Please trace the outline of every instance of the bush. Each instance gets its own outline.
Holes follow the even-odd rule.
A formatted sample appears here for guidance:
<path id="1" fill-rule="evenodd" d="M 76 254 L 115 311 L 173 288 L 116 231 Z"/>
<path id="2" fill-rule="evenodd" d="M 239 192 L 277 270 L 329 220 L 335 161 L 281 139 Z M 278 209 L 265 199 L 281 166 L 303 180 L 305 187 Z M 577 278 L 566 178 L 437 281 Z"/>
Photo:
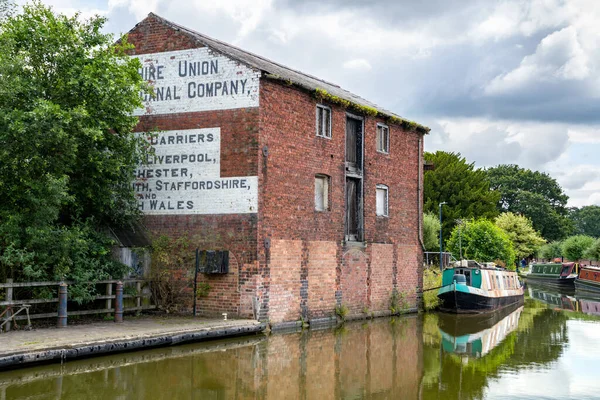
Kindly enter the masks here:
<path id="1" fill-rule="evenodd" d="M 597 261 L 600 260 L 600 239 L 597 239 L 586 251 L 584 254 L 584 257 L 593 260 Z"/>
<path id="2" fill-rule="evenodd" d="M 438 249 L 439 243 L 439 234 L 441 225 L 440 224 L 439 219 L 435 214 L 431 213 L 425 213 L 423 216 L 423 242 L 424 246 L 427 251 L 434 251 Z"/>
<path id="3" fill-rule="evenodd" d="M 562 241 L 555 241 L 544 245 L 539 249 L 538 254 L 541 258 L 551 261 L 556 258 L 563 257 L 562 248 Z"/>
<path id="4" fill-rule="evenodd" d="M 571 261 L 578 261 L 584 257 L 584 255 L 589 248 L 591 248 L 595 241 L 592 237 L 584 235 L 575 235 L 577 236 L 572 236 L 566 239 L 565 240 L 562 245 L 562 254 L 566 257 Z"/>
<path id="5" fill-rule="evenodd" d="M 194 269 L 194 253 L 187 238 L 172 239 L 165 236 L 161 236 L 153 241 L 152 250 L 152 258 L 150 278 L 152 281 L 152 292 L 158 306 L 162 309 L 168 312 L 177 312 L 189 309 L 192 305 L 194 295 L 193 291 Z"/>
<path id="6" fill-rule="evenodd" d="M 463 256 L 468 259 L 472 259 L 481 262 L 492 262 L 497 259 L 502 261 L 510 268 L 514 268 L 515 258 L 515 254 L 512 243 L 506 232 L 487 219 L 470 220 L 461 226 L 463 227 L 457 227 L 453 230 L 447 245 L 448 250 L 456 254 L 459 252 L 459 234 L 461 237 Z"/>

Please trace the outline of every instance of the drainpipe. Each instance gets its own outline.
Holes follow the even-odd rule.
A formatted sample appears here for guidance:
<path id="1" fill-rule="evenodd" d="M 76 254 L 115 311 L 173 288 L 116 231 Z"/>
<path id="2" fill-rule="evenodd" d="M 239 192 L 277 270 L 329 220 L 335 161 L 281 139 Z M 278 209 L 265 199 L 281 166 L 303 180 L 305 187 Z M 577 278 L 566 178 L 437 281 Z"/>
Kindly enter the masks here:
<path id="1" fill-rule="evenodd" d="M 422 157 L 423 143 L 423 135 L 420 135 L 418 142 L 418 172 L 417 205 L 418 213 L 417 217 L 418 235 L 418 241 L 424 253 L 426 250 L 423 242 L 422 235 L 422 225 L 421 221 L 422 215 L 422 191 L 423 169 L 423 161 Z"/>

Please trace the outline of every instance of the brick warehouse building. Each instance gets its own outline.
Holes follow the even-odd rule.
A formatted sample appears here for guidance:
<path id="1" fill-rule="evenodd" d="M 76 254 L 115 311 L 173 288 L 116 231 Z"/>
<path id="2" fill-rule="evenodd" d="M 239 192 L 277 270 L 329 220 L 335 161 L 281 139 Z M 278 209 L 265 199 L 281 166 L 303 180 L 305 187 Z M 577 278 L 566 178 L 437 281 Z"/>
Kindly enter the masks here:
<path id="1" fill-rule="evenodd" d="M 135 185 L 146 227 L 154 234 L 189 238 L 194 248 L 228 252 L 228 266 L 218 274 L 200 274 L 199 280 L 210 285 L 207 296 L 199 299 L 197 311 L 206 315 L 222 313 L 267 320 L 275 325 L 302 319 L 315 322 L 333 317 L 337 306 L 346 306 L 350 316 L 387 315 L 395 289 L 407 308 L 415 308 L 420 300 L 417 289 L 422 287 L 422 250 L 421 233 L 423 136 L 429 129 L 404 119 L 330 83 L 302 73 L 172 23 L 152 13 L 129 32 L 129 39 L 136 47 L 131 53 L 143 63 L 142 76 L 154 84 L 155 98 L 145 98 L 146 108 L 136 113 L 140 116 L 139 131 L 161 130 L 153 140 L 155 155 L 139 168 Z"/>

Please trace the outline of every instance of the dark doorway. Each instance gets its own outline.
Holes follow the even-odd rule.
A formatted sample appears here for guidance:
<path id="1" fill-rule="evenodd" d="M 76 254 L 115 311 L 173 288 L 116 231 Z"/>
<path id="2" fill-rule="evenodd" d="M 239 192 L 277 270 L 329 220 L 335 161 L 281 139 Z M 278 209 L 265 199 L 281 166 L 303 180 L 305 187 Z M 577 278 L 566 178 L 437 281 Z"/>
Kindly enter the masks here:
<path id="1" fill-rule="evenodd" d="M 361 195 L 362 191 L 361 184 L 361 179 L 346 177 L 346 241 L 361 241 L 362 239 L 361 229 L 362 225 Z"/>
<path id="2" fill-rule="evenodd" d="M 346 195 L 345 236 L 346 241 L 363 241 L 363 171 L 363 121 L 356 118 L 348 117 L 346 125 Z"/>

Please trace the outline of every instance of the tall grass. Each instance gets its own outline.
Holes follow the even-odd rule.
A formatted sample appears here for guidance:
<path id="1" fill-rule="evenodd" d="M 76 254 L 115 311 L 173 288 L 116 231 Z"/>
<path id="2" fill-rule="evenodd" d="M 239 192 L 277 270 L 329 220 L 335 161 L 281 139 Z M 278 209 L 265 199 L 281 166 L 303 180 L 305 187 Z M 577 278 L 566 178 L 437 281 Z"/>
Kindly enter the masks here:
<path id="1" fill-rule="evenodd" d="M 437 290 L 432 290 L 426 291 L 424 290 L 435 288 L 441 286 L 442 282 L 442 274 L 433 267 L 431 268 L 425 268 L 423 272 L 423 291 L 424 289 L 423 297 L 424 307 L 426 311 L 432 310 L 438 307 L 439 303 L 439 300 L 437 296 Z"/>

